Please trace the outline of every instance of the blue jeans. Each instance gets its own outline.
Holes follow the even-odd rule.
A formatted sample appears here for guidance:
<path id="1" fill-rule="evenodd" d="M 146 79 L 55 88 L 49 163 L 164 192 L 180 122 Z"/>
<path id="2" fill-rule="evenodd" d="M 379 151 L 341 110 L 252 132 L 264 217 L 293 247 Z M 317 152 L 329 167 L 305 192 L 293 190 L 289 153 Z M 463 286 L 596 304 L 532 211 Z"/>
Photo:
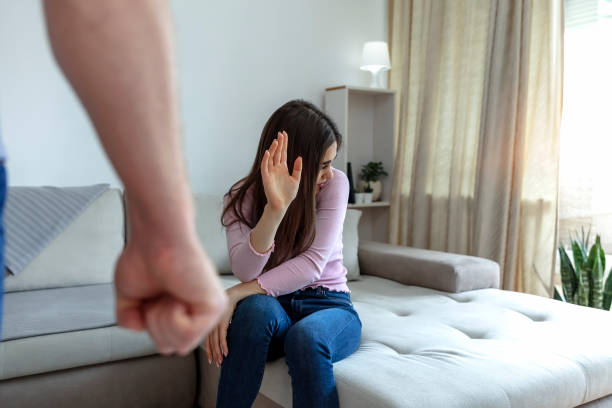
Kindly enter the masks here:
<path id="1" fill-rule="evenodd" d="M 338 407 L 339 405 L 332 364 L 349 356 L 359 347 L 361 335 L 361 321 L 351 302 L 349 293 L 330 291 L 321 287 L 306 289 L 276 298 L 265 295 L 251 295 L 237 304 L 227 335 L 228 353 L 222 364 L 217 399 L 217 407 L 251 407 L 259 391 L 263 376 L 266 362 L 285 356 L 291 378 L 294 408 L 306 407 L 313 408 Z"/>
<path id="2" fill-rule="evenodd" d="M 2 327 L 3 305 L 4 283 L 4 277 L 5 273 L 4 266 L 4 236 L 3 213 L 4 204 L 6 196 L 7 186 L 6 175 L 6 171 L 3 163 L 0 162 L 0 272 L 2 275 L 0 278 L 0 343 L 2 340 Z"/>

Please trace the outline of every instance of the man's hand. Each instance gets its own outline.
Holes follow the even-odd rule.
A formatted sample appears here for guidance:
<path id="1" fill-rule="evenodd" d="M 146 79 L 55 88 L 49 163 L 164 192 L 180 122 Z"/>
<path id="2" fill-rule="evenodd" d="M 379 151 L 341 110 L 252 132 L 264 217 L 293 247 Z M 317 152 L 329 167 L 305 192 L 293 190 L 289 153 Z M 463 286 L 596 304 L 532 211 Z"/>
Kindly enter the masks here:
<path id="1" fill-rule="evenodd" d="M 180 245 L 173 248 L 152 248 L 144 241 L 135 236 L 128 243 L 118 262 L 115 275 L 117 318 L 120 326 L 135 330 L 147 330 L 154 341 L 159 352 L 163 354 L 177 353 L 184 356 L 195 348 L 216 324 L 226 308 L 227 298 L 219 283 L 214 267 L 195 239 L 192 243 Z"/>
<path id="2" fill-rule="evenodd" d="M 211 263 L 200 246 L 195 232 L 191 193 L 182 155 L 180 115 L 175 71 L 173 30 L 169 2 L 160 0 L 131 1 L 117 0 L 92 1 L 70 0 L 46 0 L 44 4 L 50 42 L 57 60 L 86 110 L 108 156 L 124 185 L 129 205 L 130 236 L 126 247 L 117 264 L 115 277 L 117 300 L 117 316 L 120 325 L 137 330 L 147 329 L 161 352 L 185 354 L 195 347 L 222 315 L 227 300 Z"/>

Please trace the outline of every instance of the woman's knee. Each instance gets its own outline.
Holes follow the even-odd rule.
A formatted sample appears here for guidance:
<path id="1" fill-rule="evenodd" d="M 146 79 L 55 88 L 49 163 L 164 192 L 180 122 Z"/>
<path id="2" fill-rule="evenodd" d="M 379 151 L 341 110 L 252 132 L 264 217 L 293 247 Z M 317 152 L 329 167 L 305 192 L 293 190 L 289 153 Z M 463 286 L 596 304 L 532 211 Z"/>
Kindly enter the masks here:
<path id="1" fill-rule="evenodd" d="M 299 322 L 292 326 L 287 333 L 284 344 L 286 353 L 288 358 L 295 357 L 299 359 L 301 354 L 313 356 L 313 354 L 317 354 L 328 355 L 330 351 L 325 340 L 315 328 L 308 325 L 300 324 Z"/>
<path id="2" fill-rule="evenodd" d="M 276 298 L 266 295 L 255 294 L 247 297 L 238 303 L 235 310 L 231 321 L 231 325 L 238 328 L 239 332 L 247 334 L 259 333 L 264 329 L 270 329 L 270 335 L 277 326 L 284 323 L 287 318 L 286 313 Z M 269 330 L 264 330 L 264 333 Z"/>

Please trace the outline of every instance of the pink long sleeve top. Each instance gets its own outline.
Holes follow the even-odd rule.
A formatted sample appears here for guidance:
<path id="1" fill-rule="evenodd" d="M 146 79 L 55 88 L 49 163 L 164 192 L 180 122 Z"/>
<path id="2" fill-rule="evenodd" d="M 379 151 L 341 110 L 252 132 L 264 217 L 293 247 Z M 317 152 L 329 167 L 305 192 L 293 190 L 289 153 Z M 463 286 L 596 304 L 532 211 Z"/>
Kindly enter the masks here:
<path id="1" fill-rule="evenodd" d="M 312 245 L 302 253 L 265 272 L 263 270 L 274 248 L 283 243 L 276 243 L 265 253 L 260 253 L 252 247 L 250 239 L 251 228 L 239 221 L 226 228 L 226 235 L 232 273 L 244 283 L 257 279 L 260 285 L 269 295 L 277 297 L 301 289 L 322 286 L 333 291 L 350 292 L 346 283 L 346 269 L 343 264 L 342 247 L 342 229 L 348 201 L 349 185 L 346 175 L 333 167 L 333 178 L 327 181 L 316 196 L 316 233 Z M 247 193 L 243 202 L 243 210 L 246 215 L 252 202 L 252 197 Z M 235 220 L 235 215 L 228 213 L 226 222 Z M 226 205 L 228 201 L 227 195 L 225 201 Z"/>

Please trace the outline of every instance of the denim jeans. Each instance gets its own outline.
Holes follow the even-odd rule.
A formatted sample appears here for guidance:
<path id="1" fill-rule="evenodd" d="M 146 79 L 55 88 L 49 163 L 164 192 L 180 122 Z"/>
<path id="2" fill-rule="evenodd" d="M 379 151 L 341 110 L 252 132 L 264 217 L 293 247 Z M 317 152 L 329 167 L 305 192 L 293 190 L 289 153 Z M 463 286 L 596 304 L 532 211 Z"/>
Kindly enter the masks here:
<path id="1" fill-rule="evenodd" d="M 265 295 L 251 295 L 237 304 L 227 335 L 228 353 L 222 364 L 217 399 L 217 407 L 251 407 L 259 391 L 263 376 L 266 362 L 285 356 L 291 378 L 294 408 L 307 407 L 339 407 L 332 364 L 349 356 L 359 347 L 361 335 L 361 321 L 351 302 L 349 293 L 330 291 L 321 287 L 306 289 L 276 298 Z"/>
<path id="2" fill-rule="evenodd" d="M 3 163 L 0 161 L 0 272 L 2 275 L 0 278 L 0 343 L 2 340 L 2 327 L 3 305 L 4 283 L 4 277 L 5 273 L 4 268 L 4 234 L 3 211 L 7 188 L 6 171 Z"/>

